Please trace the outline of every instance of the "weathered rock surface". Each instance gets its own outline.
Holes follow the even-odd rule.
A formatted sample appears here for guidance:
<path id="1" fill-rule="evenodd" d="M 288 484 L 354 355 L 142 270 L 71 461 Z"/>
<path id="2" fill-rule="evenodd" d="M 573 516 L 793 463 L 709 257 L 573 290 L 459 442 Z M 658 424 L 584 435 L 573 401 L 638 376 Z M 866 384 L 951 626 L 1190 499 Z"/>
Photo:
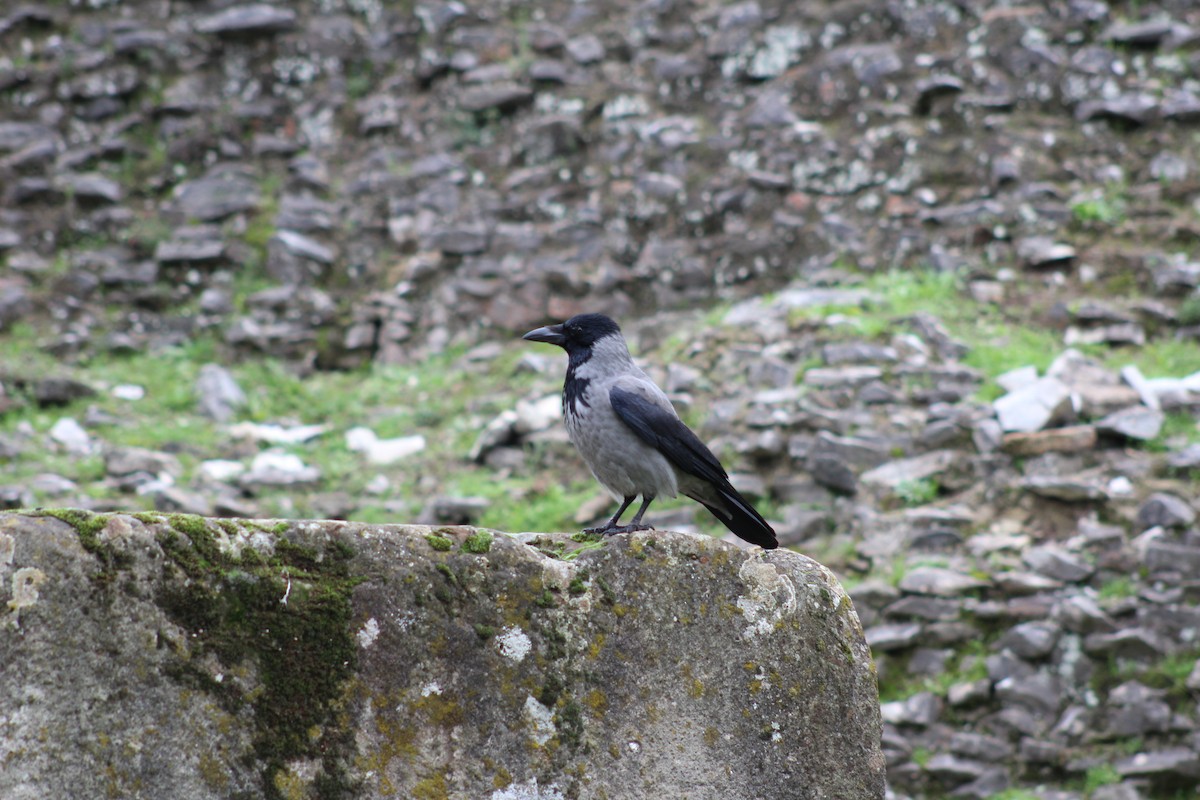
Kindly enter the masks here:
<path id="1" fill-rule="evenodd" d="M 710 538 L 667 532 L 642 533 L 579 546 L 560 535 L 494 535 L 484 530 L 319 522 L 261 523 L 160 515 L 99 515 L 70 511 L 0 516 L 0 575 L 7 607 L 0 633 L 0 693 L 7 699 L 0 721 L 0 796 L 11 798 L 132 796 L 185 798 L 274 797 L 636 798 L 883 798 L 883 765 L 874 669 L 854 607 L 830 571 L 794 552 L 743 550 Z"/>

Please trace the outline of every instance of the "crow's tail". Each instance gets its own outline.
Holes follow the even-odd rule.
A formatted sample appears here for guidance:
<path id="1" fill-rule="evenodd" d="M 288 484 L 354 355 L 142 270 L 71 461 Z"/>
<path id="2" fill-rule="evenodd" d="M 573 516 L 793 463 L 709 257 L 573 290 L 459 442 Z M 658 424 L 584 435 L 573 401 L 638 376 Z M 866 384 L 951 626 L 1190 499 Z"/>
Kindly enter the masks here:
<path id="1" fill-rule="evenodd" d="M 727 483 L 723 486 L 713 487 L 724 502 L 723 508 L 704 499 L 693 497 L 704 506 L 732 532 L 740 538 L 765 549 L 777 548 L 778 544 L 774 530 L 744 497 L 739 494 L 732 486 Z"/>

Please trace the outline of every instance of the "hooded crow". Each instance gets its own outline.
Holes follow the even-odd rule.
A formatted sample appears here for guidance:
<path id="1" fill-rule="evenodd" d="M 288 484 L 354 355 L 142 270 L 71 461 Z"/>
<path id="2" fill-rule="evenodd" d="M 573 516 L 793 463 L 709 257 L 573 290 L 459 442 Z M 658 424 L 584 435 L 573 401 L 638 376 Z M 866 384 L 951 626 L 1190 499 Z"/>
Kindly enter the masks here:
<path id="1" fill-rule="evenodd" d="M 653 529 L 641 520 L 651 502 L 658 496 L 675 497 L 679 492 L 702 504 L 738 537 L 767 549 L 778 547 L 774 530 L 729 481 L 727 473 L 711 450 L 681 421 L 665 393 L 634 363 L 617 323 L 602 314 L 580 314 L 560 324 L 538 328 L 525 334 L 523 339 L 557 345 L 567 351 L 568 363 L 563 391 L 563 414 L 569 437 L 598 481 L 622 504 L 605 526 L 586 531 L 608 535 Z M 643 500 L 631 523 L 619 526 L 620 517 L 639 495 Z"/>

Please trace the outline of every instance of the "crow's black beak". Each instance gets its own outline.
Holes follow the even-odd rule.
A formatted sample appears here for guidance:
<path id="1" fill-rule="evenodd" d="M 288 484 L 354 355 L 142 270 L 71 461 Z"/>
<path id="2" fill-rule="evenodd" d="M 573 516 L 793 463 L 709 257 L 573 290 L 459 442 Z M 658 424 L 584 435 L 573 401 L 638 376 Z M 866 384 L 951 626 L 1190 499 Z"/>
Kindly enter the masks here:
<path id="1" fill-rule="evenodd" d="M 524 340 L 547 343 L 561 346 L 565 346 L 566 338 L 563 332 L 563 327 L 560 323 L 559 325 L 546 326 L 530 331 L 523 336 Z"/>

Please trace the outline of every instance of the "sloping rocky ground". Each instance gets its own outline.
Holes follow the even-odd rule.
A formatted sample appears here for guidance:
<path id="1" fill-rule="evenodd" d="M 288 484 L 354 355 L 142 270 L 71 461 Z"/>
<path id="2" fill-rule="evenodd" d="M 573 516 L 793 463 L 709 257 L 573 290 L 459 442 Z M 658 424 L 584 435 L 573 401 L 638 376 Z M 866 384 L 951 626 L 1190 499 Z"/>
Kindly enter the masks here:
<path id="1" fill-rule="evenodd" d="M 1193 794 L 1200 779 L 1198 600 L 1200 449 L 1200 13 L 1189 2 L 999 6 L 975 2 L 511 5 L 434 3 L 403 7 L 331 0 L 311 5 L 46 3 L 6 9 L 0 27 L 0 305 L 5 503 L 179 509 L 203 513 L 408 518 L 554 528 L 604 515 L 553 417 L 561 363 L 542 352 L 499 343 L 546 319 L 599 308 L 622 319 L 658 375 L 791 543 L 841 570 L 867 627 L 880 669 L 892 790 L 899 796 L 1136 798 Z M 659 527 L 694 525 L 690 508 L 663 506 Z"/>

